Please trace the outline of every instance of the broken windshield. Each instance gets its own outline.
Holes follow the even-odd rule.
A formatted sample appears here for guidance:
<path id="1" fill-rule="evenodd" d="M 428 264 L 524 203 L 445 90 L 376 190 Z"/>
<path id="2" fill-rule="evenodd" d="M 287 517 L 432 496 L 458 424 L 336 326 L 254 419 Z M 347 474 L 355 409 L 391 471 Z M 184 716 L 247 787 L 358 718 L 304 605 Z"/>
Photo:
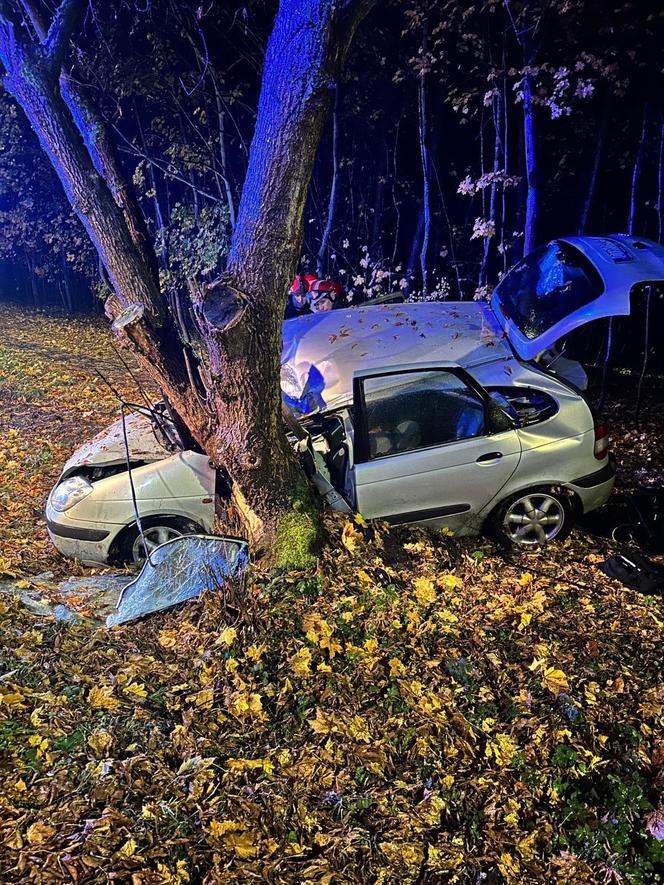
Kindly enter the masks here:
<path id="1" fill-rule="evenodd" d="M 528 255 L 513 268 L 495 290 L 501 310 L 508 319 L 513 321 L 528 339 L 535 339 L 569 315 L 599 297 L 603 290 L 602 279 L 589 260 L 578 250 L 569 244 L 559 241 L 552 242 Z"/>

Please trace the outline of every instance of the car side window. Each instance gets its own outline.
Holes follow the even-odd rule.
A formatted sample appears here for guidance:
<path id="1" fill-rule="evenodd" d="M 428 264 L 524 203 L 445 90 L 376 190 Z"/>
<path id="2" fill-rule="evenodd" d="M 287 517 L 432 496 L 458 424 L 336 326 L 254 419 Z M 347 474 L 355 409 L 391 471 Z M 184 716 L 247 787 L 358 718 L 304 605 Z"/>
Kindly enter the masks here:
<path id="1" fill-rule="evenodd" d="M 558 406 L 554 398 L 545 392 L 534 388 L 497 387 L 488 389 L 490 396 L 506 412 L 514 418 L 520 427 L 526 427 L 544 421 L 556 414 L 558 410 Z"/>
<path id="2" fill-rule="evenodd" d="M 484 401 L 463 380 L 453 373 L 445 370 L 422 370 L 366 378 L 363 383 L 368 435 L 368 456 L 372 459 L 403 453 L 484 435 L 486 431 L 486 413 Z"/>

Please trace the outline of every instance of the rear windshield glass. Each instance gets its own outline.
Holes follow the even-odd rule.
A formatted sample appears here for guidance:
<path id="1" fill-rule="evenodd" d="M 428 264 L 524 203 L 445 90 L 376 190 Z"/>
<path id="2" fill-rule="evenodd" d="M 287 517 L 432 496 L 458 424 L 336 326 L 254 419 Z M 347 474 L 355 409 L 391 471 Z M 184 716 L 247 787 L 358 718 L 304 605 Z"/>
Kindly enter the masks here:
<path id="1" fill-rule="evenodd" d="M 601 278 L 593 266 L 583 254 L 567 243 L 555 241 L 533 252 L 516 265 L 496 288 L 495 293 L 505 316 L 514 322 L 528 339 L 535 339 L 571 313 L 599 297 L 603 289 Z"/>

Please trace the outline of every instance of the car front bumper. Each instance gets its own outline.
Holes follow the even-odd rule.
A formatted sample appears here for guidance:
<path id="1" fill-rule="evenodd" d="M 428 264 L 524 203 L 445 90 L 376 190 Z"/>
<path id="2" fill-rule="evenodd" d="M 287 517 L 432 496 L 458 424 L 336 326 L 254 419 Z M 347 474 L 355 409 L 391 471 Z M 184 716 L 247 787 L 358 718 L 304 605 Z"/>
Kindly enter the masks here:
<path id="1" fill-rule="evenodd" d="M 117 533 L 124 526 L 118 526 L 73 519 L 64 512 L 57 511 L 47 503 L 45 514 L 48 534 L 55 547 L 64 557 L 77 559 L 84 563 L 107 564 L 111 547 Z"/>

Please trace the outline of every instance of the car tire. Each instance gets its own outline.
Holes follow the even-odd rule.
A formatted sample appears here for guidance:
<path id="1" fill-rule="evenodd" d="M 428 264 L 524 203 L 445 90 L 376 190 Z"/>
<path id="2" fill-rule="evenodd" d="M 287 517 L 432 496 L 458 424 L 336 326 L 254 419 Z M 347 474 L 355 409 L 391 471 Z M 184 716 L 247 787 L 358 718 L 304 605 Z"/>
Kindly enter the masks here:
<path id="1" fill-rule="evenodd" d="M 151 549 L 182 535 L 203 533 L 203 529 L 193 521 L 180 517 L 156 516 L 142 520 L 143 533 Z M 140 553 L 142 548 L 140 532 L 136 523 L 123 531 L 116 545 L 116 561 L 126 564 L 139 564 L 145 561 L 145 555 Z"/>
<path id="2" fill-rule="evenodd" d="M 570 495 L 563 490 L 554 488 L 535 488 L 514 494 L 499 504 L 489 517 L 485 525 L 485 534 L 504 546 L 520 548 L 531 548 L 562 541 L 569 535 L 575 523 L 576 509 Z"/>

